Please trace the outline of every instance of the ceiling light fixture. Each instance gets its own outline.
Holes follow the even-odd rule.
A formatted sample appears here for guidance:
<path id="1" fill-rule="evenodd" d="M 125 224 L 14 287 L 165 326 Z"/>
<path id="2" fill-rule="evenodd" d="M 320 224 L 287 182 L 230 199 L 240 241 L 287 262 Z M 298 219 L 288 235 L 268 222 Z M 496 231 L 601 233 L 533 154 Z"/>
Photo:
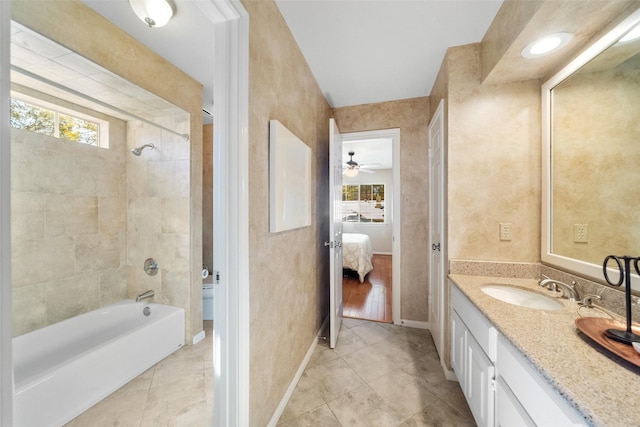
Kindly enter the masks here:
<path id="1" fill-rule="evenodd" d="M 523 57 L 528 59 L 541 57 L 552 53 L 566 46 L 572 38 L 571 34 L 564 32 L 551 34 L 536 40 L 528 45 L 522 50 L 521 54 Z"/>
<path id="2" fill-rule="evenodd" d="M 348 176 L 349 177 L 354 177 L 358 175 L 358 169 L 356 168 L 349 168 L 345 170 L 344 175 Z"/>
<path id="3" fill-rule="evenodd" d="M 172 4 L 167 0 L 129 0 L 130 5 L 137 17 L 144 22 L 150 27 L 160 27 L 165 26 L 174 15 L 174 9 Z"/>

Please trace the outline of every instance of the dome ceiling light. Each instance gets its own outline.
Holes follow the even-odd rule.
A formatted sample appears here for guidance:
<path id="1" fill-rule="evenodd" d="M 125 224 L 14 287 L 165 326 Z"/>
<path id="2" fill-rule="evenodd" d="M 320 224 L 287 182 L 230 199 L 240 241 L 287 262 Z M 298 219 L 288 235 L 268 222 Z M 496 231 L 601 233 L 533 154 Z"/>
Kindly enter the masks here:
<path id="1" fill-rule="evenodd" d="M 172 4 L 166 0 L 129 0 L 130 5 L 137 17 L 144 22 L 150 27 L 160 27 L 165 26 L 174 15 L 174 9 Z"/>
<path id="2" fill-rule="evenodd" d="M 564 32 L 559 32 L 542 37 L 527 45 L 521 52 L 522 57 L 530 59 L 548 55 L 566 46 L 572 38 L 571 34 Z"/>

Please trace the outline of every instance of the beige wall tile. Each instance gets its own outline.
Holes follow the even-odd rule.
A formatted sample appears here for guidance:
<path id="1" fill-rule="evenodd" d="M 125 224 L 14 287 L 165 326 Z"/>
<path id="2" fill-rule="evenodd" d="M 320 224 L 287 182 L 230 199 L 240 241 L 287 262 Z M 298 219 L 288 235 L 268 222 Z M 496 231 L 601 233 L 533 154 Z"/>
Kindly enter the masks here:
<path id="1" fill-rule="evenodd" d="M 50 194 L 46 196 L 45 213 L 45 229 L 47 237 L 68 236 L 73 236 L 83 234 L 98 233 L 98 199 L 94 196 L 83 196 Z"/>
<path id="2" fill-rule="evenodd" d="M 13 337 L 21 335 L 43 327 L 47 325 L 46 294 L 46 283 L 40 283 L 12 289 L 12 321 Z"/>
<path id="3" fill-rule="evenodd" d="M 77 272 L 89 271 L 96 272 L 112 268 L 116 268 L 120 266 L 120 252 L 121 244 L 119 235 L 86 234 L 77 236 L 75 249 L 76 269 Z"/>
<path id="4" fill-rule="evenodd" d="M 49 150 L 35 149 L 26 145 L 12 144 L 11 161 L 12 189 L 16 191 L 31 192 L 40 192 L 64 194 L 72 194 L 75 187 L 72 171 L 73 167 L 73 158 L 65 154 Z M 38 139 L 49 139 L 51 143 L 57 143 L 55 138 L 43 137 Z"/>
<path id="5" fill-rule="evenodd" d="M 60 279 L 71 276 L 75 273 L 75 245 L 73 237 L 66 236 L 34 240 L 12 241 L 12 284 L 14 288 L 31 284 Z"/>
<path id="6" fill-rule="evenodd" d="M 92 310 L 97 309 L 100 305 L 100 275 L 93 272 L 79 274 L 75 276 L 71 276 L 56 282 L 54 286 L 46 286 L 46 296 L 47 322 L 49 324 L 64 320 Z"/>
<path id="7" fill-rule="evenodd" d="M 127 222 L 126 219 L 127 212 L 126 207 L 126 199 L 123 197 L 98 197 L 98 229 L 100 234 L 113 234 L 125 230 Z"/>
<path id="8" fill-rule="evenodd" d="M 44 238 L 45 234 L 45 216 L 44 212 L 45 198 L 44 194 L 40 193 L 28 193 L 13 191 L 11 193 L 11 212 L 12 222 L 11 226 L 12 240 L 35 240 Z"/>
<path id="9" fill-rule="evenodd" d="M 100 273 L 100 292 L 99 299 L 101 307 L 121 301 L 127 298 L 126 266 L 122 264 L 117 268 L 113 268 L 101 271 Z"/>
<path id="10" fill-rule="evenodd" d="M 190 222 L 189 212 L 190 213 L 189 197 L 183 197 L 181 198 L 161 198 L 161 227 L 160 229 L 162 233 L 185 233 L 189 232 Z"/>

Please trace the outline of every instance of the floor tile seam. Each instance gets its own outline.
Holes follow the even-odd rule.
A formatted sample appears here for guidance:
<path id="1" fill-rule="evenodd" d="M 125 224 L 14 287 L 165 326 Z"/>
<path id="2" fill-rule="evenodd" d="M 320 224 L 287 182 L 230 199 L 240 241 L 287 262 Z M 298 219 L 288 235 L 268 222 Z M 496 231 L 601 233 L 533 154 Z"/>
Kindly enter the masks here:
<path id="1" fill-rule="evenodd" d="M 467 416 L 468 414 L 464 413 L 466 412 L 461 411 L 456 407 L 442 398 L 443 397 L 438 396 L 438 399 L 447 405 L 451 408 L 463 418 L 474 422 L 475 424 L 475 419 L 473 418 L 473 414 L 471 414 L 471 417 Z M 435 403 L 437 401 L 435 401 L 431 403 Z"/>
<path id="2" fill-rule="evenodd" d="M 204 370 L 202 370 L 202 371 L 196 374 L 189 375 L 185 376 L 181 376 L 174 379 L 170 381 L 162 383 L 158 385 L 154 386 L 153 384 L 153 380 L 152 378 L 151 386 L 148 391 L 147 393 L 151 393 L 152 389 L 156 389 L 160 387 L 166 387 L 174 383 L 185 380 L 185 379 L 199 377 L 197 376 L 202 376 L 203 380 L 206 384 L 206 378 Z"/>
<path id="3" fill-rule="evenodd" d="M 409 419 L 417 414 L 421 412 L 427 407 L 434 402 L 440 398 L 433 393 L 428 390 L 427 391 L 435 397 L 430 403 L 426 404 L 419 410 L 407 417 L 402 420 L 396 427 L 401 425 Z M 367 384 L 380 399 L 386 403 L 393 412 L 397 415 L 402 418 L 404 416 L 396 412 L 391 405 L 391 402 L 379 393 L 378 393 L 376 389 L 369 384 Z M 393 373 L 392 371 L 387 374 Z"/>

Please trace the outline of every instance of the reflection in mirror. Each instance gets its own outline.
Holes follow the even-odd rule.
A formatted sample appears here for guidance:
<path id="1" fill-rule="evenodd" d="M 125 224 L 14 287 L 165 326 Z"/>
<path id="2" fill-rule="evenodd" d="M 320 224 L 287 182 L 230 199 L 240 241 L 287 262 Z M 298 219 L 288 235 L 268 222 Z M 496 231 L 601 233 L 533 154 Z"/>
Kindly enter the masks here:
<path id="1" fill-rule="evenodd" d="M 603 277 L 602 264 L 607 254 L 640 256 L 640 215 L 638 215 L 640 187 L 638 168 L 640 164 L 640 85 L 640 34 L 635 38 L 627 35 L 637 31 L 639 17 L 636 13 L 580 57 L 543 86 L 543 105 L 547 99 L 549 125 L 544 135 L 549 138 L 548 150 L 549 196 L 548 229 L 543 231 L 542 260 L 601 281 Z M 638 286 L 638 278 L 634 277 L 634 287 Z"/>

